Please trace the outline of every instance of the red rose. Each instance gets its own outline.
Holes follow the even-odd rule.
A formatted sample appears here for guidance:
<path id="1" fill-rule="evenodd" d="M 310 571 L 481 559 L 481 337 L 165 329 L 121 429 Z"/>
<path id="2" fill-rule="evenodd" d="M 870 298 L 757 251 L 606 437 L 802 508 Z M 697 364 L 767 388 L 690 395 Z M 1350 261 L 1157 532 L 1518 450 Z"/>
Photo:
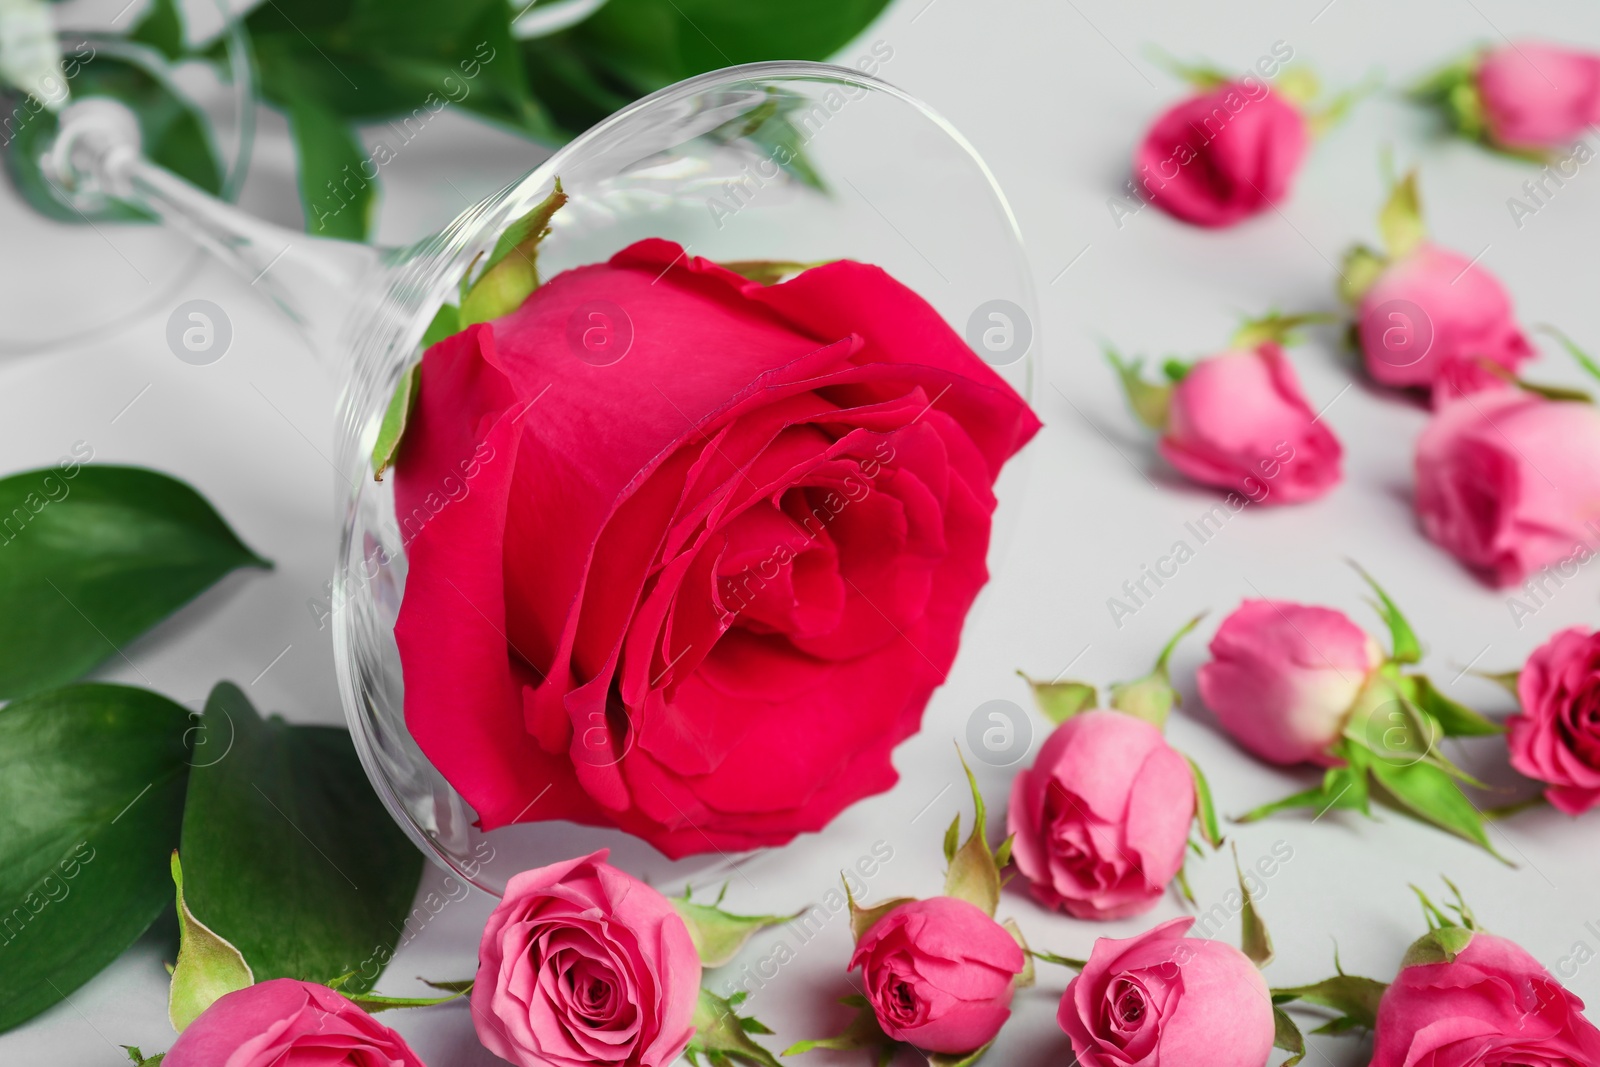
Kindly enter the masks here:
<path id="1" fill-rule="evenodd" d="M 437 343 L 423 358 L 420 398 L 396 468 L 399 516 L 438 510 L 413 536 L 396 635 L 404 667 L 406 723 L 424 753 L 475 809 L 484 828 L 553 818 L 620 827 L 671 855 L 776 844 L 824 826 L 847 805 L 893 785 L 892 747 L 918 729 L 923 706 L 952 663 L 965 614 L 984 581 L 995 476 L 1040 425 L 1023 401 L 967 347 L 927 303 L 878 268 L 842 260 L 766 288 L 657 239 L 548 280 L 516 312 Z M 626 318 L 632 342 L 619 362 L 596 366 L 568 340 L 601 300 Z M 423 506 L 448 478 L 467 485 L 447 507 Z"/>
<path id="2" fill-rule="evenodd" d="M 1251 79 L 1226 83 L 1183 100 L 1157 118 L 1139 148 L 1134 161 L 1135 181 L 1153 205 L 1185 222 L 1208 227 L 1227 227 L 1268 209 L 1286 198 L 1310 143 L 1306 119 L 1296 106 L 1262 83 Z"/>

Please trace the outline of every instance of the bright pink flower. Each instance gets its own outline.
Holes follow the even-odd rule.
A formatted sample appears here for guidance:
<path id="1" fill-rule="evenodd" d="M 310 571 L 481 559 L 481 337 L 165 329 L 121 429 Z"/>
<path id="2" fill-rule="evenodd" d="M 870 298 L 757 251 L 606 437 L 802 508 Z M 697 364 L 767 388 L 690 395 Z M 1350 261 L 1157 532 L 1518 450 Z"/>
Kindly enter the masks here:
<path id="1" fill-rule="evenodd" d="M 1058 1023 L 1069 1038 L 1080 1067 L 1264 1067 L 1271 1052 L 1276 1034 L 1270 992 L 1260 972 L 1241 951 L 1219 940 L 1183 937 L 1195 919 L 1179 917 L 1129 939 L 1098 938 L 1083 971 L 1069 983 L 1058 1009 Z"/>
<path id="2" fill-rule="evenodd" d="M 161 1062 L 167 1067 L 423 1067 L 422 1062 L 399 1035 L 334 990 L 320 985 L 288 979 L 271 979 L 222 996 L 188 1026 Z"/>
<path id="3" fill-rule="evenodd" d="M 1544 150 L 1568 147 L 1600 118 L 1600 55 L 1547 44 L 1522 42 L 1489 51 L 1483 58 L 1476 75 L 1476 85 L 1491 139 L 1498 145 L 1511 149 Z"/>
<path id="4" fill-rule="evenodd" d="M 397 464 L 397 514 L 409 540 L 407 581 L 396 630 L 403 668 L 406 724 L 425 754 L 492 830 L 515 820 L 563 819 L 624 829 L 671 855 L 778 844 L 827 825 L 843 808 L 896 782 L 891 750 L 919 728 L 925 704 L 953 661 L 967 610 L 985 581 L 995 479 L 1003 463 L 1039 429 L 1034 413 L 925 301 L 878 268 L 844 260 L 812 269 L 783 284 L 760 286 L 665 241 L 651 240 L 547 280 L 515 313 L 441 341 L 424 355 L 419 400 Z M 608 324 L 621 359 L 600 367 L 579 340 Z"/>
<path id="5" fill-rule="evenodd" d="M 1168 745 L 1160 730 L 1148 722 L 1117 711 L 1093 710 L 1071 717 L 1046 739 L 1033 766 L 1015 777 L 1007 819 L 1016 864 L 1042 903 L 1083 919 L 1115 919 L 1140 914 L 1152 908 L 1181 867 L 1196 805 L 1194 779 L 1186 760 Z"/>
<path id="6" fill-rule="evenodd" d="M 1197 678 L 1200 695 L 1224 727 L 1245 749 L 1270 762 L 1287 765 L 1309 762 L 1328 764 L 1327 748 L 1337 741 L 1364 682 L 1386 657 L 1376 641 L 1337 610 L 1282 601 L 1248 599 L 1222 623 L 1210 644 L 1211 660 L 1200 667 Z"/>
<path id="7" fill-rule="evenodd" d="M 1317 498 L 1337 484 L 1341 477 L 1342 445 L 1308 404 L 1292 366 L 1279 344 L 1267 341 L 1254 350 L 1227 352 L 1197 361 L 1172 389 L 1167 428 L 1158 445 L 1163 456 L 1185 475 L 1202 484 L 1235 490 L 1254 502 L 1264 504 L 1295 503 Z"/>
<path id="8" fill-rule="evenodd" d="M 881 1027 L 892 1040 L 908 1042 L 926 1051 L 955 1054 L 973 1051 L 991 1042 L 1009 1016 L 1015 978 L 1025 967 L 1024 953 L 1011 935 L 980 908 L 964 900 L 943 896 L 902 904 L 874 923 L 859 941 L 849 967 L 861 970 L 866 994 Z"/>
<path id="9" fill-rule="evenodd" d="M 1542 566 L 1568 558 L 1600 539 L 1600 414 L 1588 403 L 1548 400 L 1523 390 L 1501 390 L 1471 395 L 1448 403 L 1435 413 L 1417 443 L 1415 505 L 1425 533 L 1494 585 L 1510 584 Z"/>
<path id="10" fill-rule="evenodd" d="M 1181 101 L 1157 118 L 1136 153 L 1133 179 L 1145 197 L 1158 208 L 1186 222 L 1206 227 L 1225 227 L 1266 210 L 1286 198 L 1309 144 L 1306 121 L 1298 108 L 1260 82 L 1230 82 Z"/>
<path id="11" fill-rule="evenodd" d="M 1586 1067 L 1600 1062 L 1600 1031 L 1582 1015 L 1583 1002 L 1554 979 L 1530 954 L 1509 940 L 1478 932 L 1453 961 L 1407 966 L 1384 993 L 1379 1005 L 1371 1067 L 1482 1067 L 1522 1064 L 1544 1067 Z"/>
<path id="12" fill-rule="evenodd" d="M 1511 299 L 1497 278 L 1465 257 L 1426 242 L 1385 269 L 1360 300 L 1357 315 L 1357 330 L 1368 373 L 1381 384 L 1398 387 L 1432 387 L 1448 365 L 1457 361 L 1493 361 L 1513 373 L 1535 352 L 1515 319 Z"/>
<path id="13" fill-rule="evenodd" d="M 702 964 L 683 920 L 660 892 L 606 863 L 606 850 L 514 876 L 486 924 L 479 950 L 479 966 L 471 996 L 472 1015 L 479 1038 L 492 1053 L 523 1067 L 665 1067 L 680 1055 L 693 1035 L 692 1018 L 699 995 Z"/>
<path id="14" fill-rule="evenodd" d="M 1575 816 L 1600 804 L 1600 635 L 1577 626 L 1559 632 L 1532 653 L 1519 673 L 1517 688 L 1521 711 L 1508 720 L 1510 761 L 1520 773 L 1547 784 L 1544 796 L 1555 808 Z"/>

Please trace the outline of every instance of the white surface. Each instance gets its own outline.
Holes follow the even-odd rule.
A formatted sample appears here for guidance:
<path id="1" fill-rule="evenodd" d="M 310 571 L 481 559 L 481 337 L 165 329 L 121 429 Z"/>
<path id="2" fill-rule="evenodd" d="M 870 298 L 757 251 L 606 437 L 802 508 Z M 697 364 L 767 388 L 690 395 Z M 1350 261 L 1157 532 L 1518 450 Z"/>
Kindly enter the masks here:
<path id="1" fill-rule="evenodd" d="M 1332 264 L 1352 239 L 1374 239 L 1382 145 L 1423 166 L 1422 190 L 1433 233 L 1504 278 L 1526 323 L 1556 322 L 1581 341 L 1600 345 L 1593 236 L 1600 214 L 1600 172 L 1587 167 L 1519 232 L 1504 203 L 1533 172 L 1465 145 L 1425 140 L 1426 119 L 1389 96 L 1371 100 L 1316 147 L 1286 208 L 1221 235 L 1187 228 L 1148 209 L 1117 229 L 1107 208 L 1144 124 L 1184 89 L 1146 56 L 1147 45 L 1241 70 L 1281 39 L 1336 88 L 1379 70 L 1401 85 L 1478 42 L 1534 35 L 1600 46 L 1600 13 L 1584 5 L 1452 0 L 1398 5 L 1362 0 L 1220 4 L 900 0 L 862 39 L 889 41 L 896 51 L 883 75 L 940 109 L 978 146 L 1005 187 L 1027 235 L 1044 312 L 1039 434 L 1017 542 L 970 627 L 956 671 L 929 708 L 926 732 L 900 750 L 901 786 L 846 813 L 824 838 L 750 868 L 727 894 L 734 910 L 783 911 L 816 902 L 875 840 L 888 841 L 895 856 L 871 882 L 872 895 L 937 892 L 942 829 L 966 804 L 950 744 L 978 704 L 997 697 L 1028 703 L 1015 668 L 1052 676 L 1076 658 L 1071 675 L 1102 683 L 1141 674 L 1166 636 L 1198 609 L 1214 615 L 1177 654 L 1174 674 L 1190 697 L 1168 734 L 1207 769 L 1223 812 L 1238 812 L 1309 784 L 1312 775 L 1277 772 L 1249 760 L 1218 733 L 1192 691 L 1192 675 L 1215 623 L 1243 597 L 1259 594 L 1330 604 L 1377 628 L 1344 556 L 1363 561 L 1405 607 L 1430 649 L 1426 666 L 1449 693 L 1498 714 L 1510 703 L 1494 686 L 1458 674 L 1465 665 L 1507 670 L 1557 627 L 1594 620 L 1600 570 L 1583 574 L 1518 630 L 1501 594 L 1482 587 L 1419 536 L 1409 505 L 1411 446 L 1426 414 L 1353 378 L 1331 329 L 1293 354 L 1309 394 L 1347 446 L 1346 483 L 1318 504 L 1242 513 L 1119 631 L 1104 604 L 1214 499 L 1173 479 L 1130 418 L 1097 349 L 1102 337 L 1131 352 L 1197 354 L 1223 341 L 1240 313 L 1334 308 Z M 190 479 L 277 570 L 232 577 L 104 673 L 194 702 L 220 677 L 239 681 L 259 705 L 301 720 L 339 721 L 329 643 L 308 609 L 332 565 L 329 452 L 335 387 L 244 282 L 206 268 L 172 300 L 212 299 L 235 326 L 231 352 L 209 368 L 179 363 L 164 344 L 165 304 L 117 339 L 67 354 L 0 365 L 0 470 L 41 466 L 87 440 L 100 461 L 143 463 Z M 1598 822 L 1539 811 L 1493 831 L 1518 870 L 1399 816 L 1288 817 L 1232 831 L 1247 863 L 1283 839 L 1295 849 L 1260 905 L 1279 947 L 1268 980 L 1288 985 L 1330 974 L 1334 938 L 1347 969 L 1387 980 L 1423 923 L 1407 882 L 1438 890 L 1441 872 L 1464 887 L 1482 919 L 1556 969 L 1597 918 Z M 125 1064 L 119 1043 L 154 1052 L 170 1045 L 160 947 L 150 938 L 63 1004 L 0 1039 L 0 1064 Z M 381 236 L 397 241 L 426 232 L 531 162 L 527 146 L 448 114 L 386 171 Z M 716 989 L 788 944 L 794 955 L 749 1003 L 777 1032 L 774 1048 L 840 1027 L 849 933 L 839 918 L 808 944 L 781 930 L 754 943 Z M 388 993 L 413 989 L 413 977 L 468 977 L 487 900 L 451 905 L 403 950 L 382 983 Z M 1027 1066 L 1066 1063 L 1066 1043 L 1052 1019 L 1066 973 L 1043 967 L 1039 987 L 1023 994 L 991 1062 Z M 1184 912 L 1173 898 L 1142 919 L 1099 926 L 1047 914 L 1015 891 L 1002 902 L 1040 948 L 1082 956 L 1097 935 L 1123 936 Z M 389 1015 L 432 1067 L 490 1064 L 460 1006 Z M 248 200 L 278 220 L 295 217 L 281 123 L 269 119 Z M 0 256 L 69 278 L 74 256 L 109 250 L 5 247 Z M 1202 909 L 1220 900 L 1233 874 L 1221 855 L 1192 870 Z M 1367 1049 L 1356 1040 L 1315 1038 L 1308 1064 L 1364 1064 Z M 1453 753 L 1469 767 L 1499 778 L 1504 757 L 1492 741 Z M 977 768 L 997 820 L 1012 771 Z M 1600 1005 L 1600 968 L 1586 966 L 1569 979 L 1578 994 Z M 1534 376 L 1577 383 L 1568 363 L 1552 350 Z M 813 1054 L 803 1063 L 862 1062 L 862 1055 Z"/>

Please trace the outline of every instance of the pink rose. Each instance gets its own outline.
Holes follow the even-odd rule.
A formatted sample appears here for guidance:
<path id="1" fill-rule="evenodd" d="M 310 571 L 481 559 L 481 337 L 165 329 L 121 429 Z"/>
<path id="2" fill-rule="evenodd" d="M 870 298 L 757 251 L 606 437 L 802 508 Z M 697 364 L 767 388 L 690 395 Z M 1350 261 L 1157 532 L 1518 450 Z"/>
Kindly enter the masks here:
<path id="1" fill-rule="evenodd" d="M 1476 85 L 1489 135 L 1493 142 L 1505 148 L 1539 151 L 1569 146 L 1600 118 L 1600 56 L 1553 45 L 1525 42 L 1491 50 L 1484 55 L 1476 75 Z"/>
<path id="2" fill-rule="evenodd" d="M 1359 300 L 1356 326 L 1368 373 L 1381 384 L 1397 387 L 1432 387 L 1447 365 L 1456 361 L 1493 361 L 1515 375 L 1520 365 L 1536 353 L 1515 319 L 1510 297 L 1496 278 L 1461 255 L 1426 242 L 1387 267 Z"/>
<path id="3" fill-rule="evenodd" d="M 784 283 L 764 287 L 662 240 L 645 240 L 600 263 L 552 276 L 515 312 L 437 343 L 423 357 L 419 399 L 396 465 L 396 498 L 403 531 L 418 513 L 396 633 L 403 667 L 406 724 L 427 757 L 470 803 L 487 830 L 515 821 L 560 819 L 623 828 L 671 856 L 772 845 L 824 827 L 847 805 L 894 785 L 893 747 L 918 730 L 926 703 L 954 660 L 965 615 L 985 580 L 995 480 L 1003 463 L 1040 428 L 1028 406 L 920 297 L 878 268 L 845 260 L 813 268 Z M 594 365 L 578 339 L 607 325 L 622 356 L 609 366 Z"/>
<path id="4" fill-rule="evenodd" d="M 1068 984 L 1058 1011 L 1058 1023 L 1069 1037 L 1079 1067 L 1264 1067 L 1274 1045 L 1275 1025 L 1269 990 L 1259 971 L 1241 951 L 1221 941 L 1182 936 L 1196 920 L 1188 917 L 1171 920 L 1129 939 L 1097 938 L 1084 970 Z"/>
<path id="5" fill-rule="evenodd" d="M 953 897 L 941 896 L 899 905 L 873 924 L 859 941 L 848 967 L 861 970 L 867 998 L 882 1029 L 890 1037 L 927 1051 L 956 1054 L 977 1050 L 992 1041 L 1009 1016 L 1015 978 L 1024 968 L 1025 956 L 1009 932 L 976 905 Z"/>
<path id="6" fill-rule="evenodd" d="M 1600 537 L 1594 523 L 1600 516 L 1600 414 L 1592 404 L 1549 400 L 1519 389 L 1474 394 L 1448 403 L 1434 415 L 1417 443 L 1415 504 L 1425 534 L 1490 582 L 1499 585 L 1514 583 L 1533 570 L 1581 552 Z"/>
<path id="7" fill-rule="evenodd" d="M 1249 599 L 1224 620 L 1209 645 L 1212 659 L 1199 668 L 1197 679 L 1200 696 L 1226 730 L 1245 748 L 1268 762 L 1289 765 L 1307 762 L 1330 764 L 1327 750 L 1340 736 L 1349 713 L 1370 673 L 1386 658 L 1376 641 L 1337 610 L 1282 601 Z"/>
<path id="8" fill-rule="evenodd" d="M 1152 908 L 1181 867 L 1196 803 L 1193 776 L 1187 761 L 1168 745 L 1160 729 L 1145 721 L 1117 711 L 1093 710 L 1069 718 L 1046 739 L 1033 766 L 1015 777 L 1007 819 L 1008 832 L 1014 835 L 1013 859 L 1041 902 L 1079 918 L 1108 920 L 1140 914 Z"/>
<path id="9" fill-rule="evenodd" d="M 680 1055 L 693 1035 L 692 1017 L 698 1000 L 702 966 L 687 928 L 667 898 L 651 887 L 604 862 L 608 853 L 604 851 L 515 875 L 486 924 L 479 950 L 479 966 L 471 997 L 472 1014 L 479 1038 L 491 1052 L 521 1067 L 665 1067 Z"/>
<path id="10" fill-rule="evenodd" d="M 1520 773 L 1547 784 L 1544 796 L 1554 807 L 1573 816 L 1600 805 L 1600 635 L 1577 626 L 1560 631 L 1532 653 L 1519 673 L 1517 687 L 1521 711 L 1508 719 L 1510 762 Z"/>
<path id="11" fill-rule="evenodd" d="M 1201 226 L 1225 227 L 1266 210 L 1286 198 L 1309 143 L 1306 121 L 1299 109 L 1259 81 L 1228 82 L 1179 102 L 1156 119 L 1135 155 L 1135 182 L 1149 202 L 1181 220 Z"/>
<path id="12" fill-rule="evenodd" d="M 1384 993 L 1379 1004 L 1372 1067 L 1499 1067 L 1503 1065 L 1538 1065 L 1542 1067 L 1589 1067 L 1600 1062 L 1600 1031 L 1581 1014 L 1583 1002 L 1559 984 L 1526 950 L 1503 938 L 1477 932 L 1453 961 L 1407 966 Z"/>
<path id="13" fill-rule="evenodd" d="M 262 982 L 222 996 L 185 1029 L 162 1061 L 164 1067 L 425 1067 L 399 1035 L 334 990 L 316 984 L 280 978 Z"/>
<path id="14" fill-rule="evenodd" d="M 1202 484 L 1236 490 L 1257 504 L 1296 503 L 1321 496 L 1340 481 L 1342 448 L 1331 430 L 1319 420 L 1304 396 L 1294 370 L 1279 343 L 1267 342 L 1253 350 L 1228 352 L 1197 361 L 1172 388 L 1167 428 L 1158 445 L 1163 456 L 1185 475 Z"/>

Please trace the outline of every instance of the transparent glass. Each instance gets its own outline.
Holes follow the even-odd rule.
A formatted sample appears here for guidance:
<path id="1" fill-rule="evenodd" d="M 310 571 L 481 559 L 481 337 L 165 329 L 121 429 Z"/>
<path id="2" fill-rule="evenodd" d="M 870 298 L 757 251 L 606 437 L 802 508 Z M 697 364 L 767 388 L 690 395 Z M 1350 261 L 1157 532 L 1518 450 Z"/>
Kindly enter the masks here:
<path id="1" fill-rule="evenodd" d="M 369 463 L 382 415 L 432 316 L 476 258 L 488 252 L 502 232 L 550 193 L 558 176 L 569 198 L 540 251 L 541 274 L 601 261 L 641 237 L 665 237 L 708 259 L 810 261 L 849 257 L 879 265 L 928 301 L 1026 397 L 1038 338 L 1031 277 L 1013 215 L 992 175 L 969 144 L 942 119 L 910 96 L 856 70 L 811 63 L 766 63 L 733 68 L 688 80 L 639 101 L 574 140 L 529 174 L 464 213 L 437 235 L 405 249 L 383 251 L 286 232 L 242 217 L 144 161 L 106 117 L 88 113 L 65 130 L 54 150 L 70 196 L 125 198 L 148 208 L 222 255 L 298 321 L 345 385 L 336 426 L 337 499 L 343 527 L 336 565 L 333 633 L 341 698 L 365 768 L 395 819 L 426 854 L 467 880 L 496 894 L 517 871 L 607 845 L 616 863 L 667 888 L 739 859 L 717 853 L 670 862 L 649 846 L 620 832 L 561 823 L 520 824 L 483 834 L 470 807 L 426 758 L 404 726 L 401 664 L 393 632 L 406 582 L 406 554 L 390 481 L 374 481 Z M 1025 467 L 1015 460 L 1004 474 L 989 565 L 997 571 Z M 785 115 L 813 175 L 774 165 L 772 115 Z"/>

